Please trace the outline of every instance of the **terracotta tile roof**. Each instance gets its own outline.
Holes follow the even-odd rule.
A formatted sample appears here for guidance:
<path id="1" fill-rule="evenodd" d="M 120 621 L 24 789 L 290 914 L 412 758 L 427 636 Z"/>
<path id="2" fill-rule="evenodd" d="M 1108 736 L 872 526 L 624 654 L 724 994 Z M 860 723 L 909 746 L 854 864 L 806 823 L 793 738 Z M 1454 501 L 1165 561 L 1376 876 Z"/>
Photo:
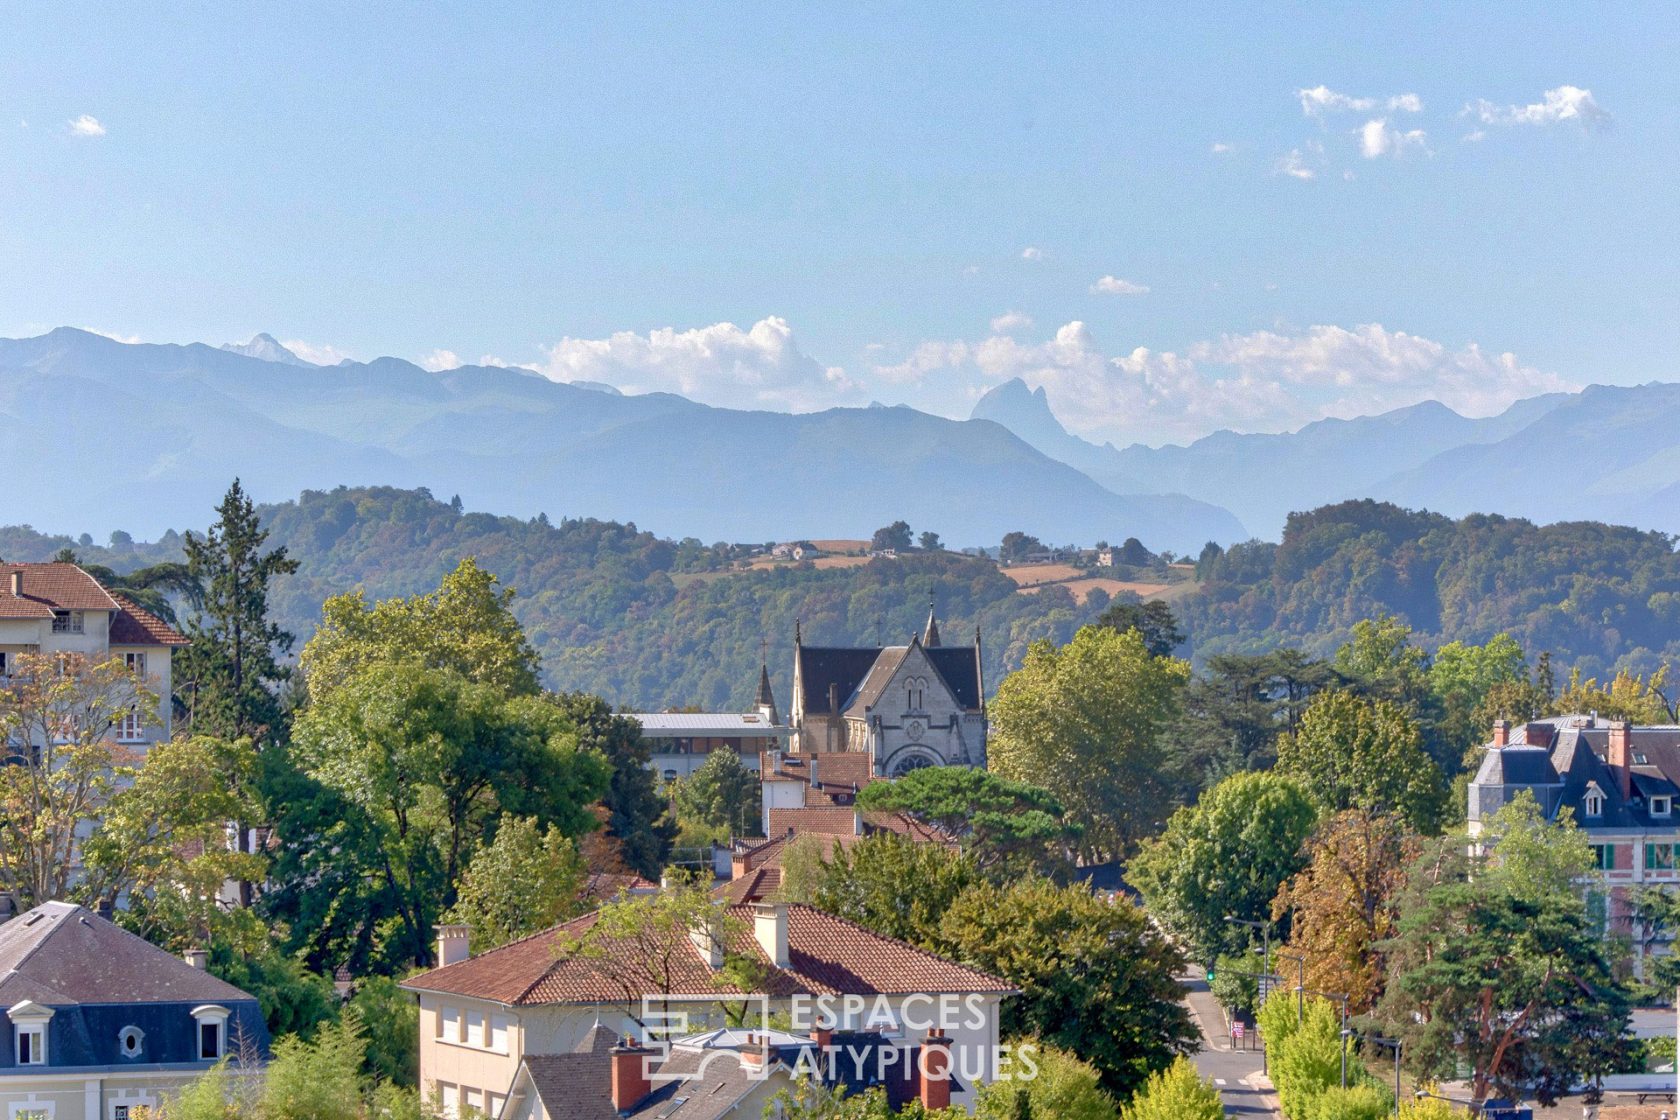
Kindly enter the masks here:
<path id="1" fill-rule="evenodd" d="M 739 861 L 748 869 L 764 867 L 780 867 L 790 841 L 800 834 L 792 831 L 787 831 L 767 840 L 740 847 L 733 855 L 732 862 Z M 839 836 L 828 833 L 805 833 L 807 837 L 818 843 L 821 857 L 827 861 L 836 847 L 848 845 L 859 838 L 854 836 Z"/>
<path id="2" fill-rule="evenodd" d="M 960 846 L 957 839 L 938 829 L 901 812 L 872 811 L 861 813 L 866 832 L 892 832 L 919 842 L 943 844 L 954 849 Z"/>
<path id="3" fill-rule="evenodd" d="M 798 833 L 823 833 L 842 836 L 853 836 L 859 833 L 856 813 L 849 807 L 828 806 L 824 807 L 790 808 L 772 808 L 769 812 L 769 831 L 773 834 L 784 834 L 790 831 Z"/>
<path id="4" fill-rule="evenodd" d="M 117 611 L 118 604 L 94 578 L 75 564 L 50 562 L 0 564 L 0 618 L 50 618 L 54 610 L 90 610 Z M 12 594 L 13 573 L 22 574 L 22 597 Z"/>
<path id="5" fill-rule="evenodd" d="M 874 772 L 871 756 L 863 751 L 826 753 L 818 756 L 816 772 L 818 786 L 841 786 L 862 788 L 879 779 Z"/>
<path id="6" fill-rule="evenodd" d="M 765 866 L 748 870 L 740 876 L 721 884 L 713 890 L 713 896 L 732 904 L 775 901 L 780 889 L 782 874 L 780 866 Z"/>
<path id="7" fill-rule="evenodd" d="M 1006 982 L 802 904 L 788 906 L 789 966 L 774 970 L 751 932 L 752 909 L 737 904 L 728 909 L 747 929 L 731 944 L 732 951 L 757 959 L 768 972 L 763 994 L 900 994 L 914 992 L 1013 992 Z M 598 942 L 596 954 L 584 955 L 572 950 L 599 919 L 598 911 L 467 960 L 405 980 L 404 989 L 448 993 L 518 1006 L 566 1003 L 611 1003 L 652 993 L 625 990 L 640 986 L 633 976 L 634 960 L 645 959 L 647 947 L 628 940 Z M 681 932 L 674 935 L 683 939 L 673 954 L 669 995 L 723 996 L 744 994 L 719 978 Z"/>
<path id="8" fill-rule="evenodd" d="M 186 646 L 189 641 L 160 618 L 124 596 L 118 594 L 113 596 L 120 609 L 112 616 L 109 638 L 110 645 Z"/>

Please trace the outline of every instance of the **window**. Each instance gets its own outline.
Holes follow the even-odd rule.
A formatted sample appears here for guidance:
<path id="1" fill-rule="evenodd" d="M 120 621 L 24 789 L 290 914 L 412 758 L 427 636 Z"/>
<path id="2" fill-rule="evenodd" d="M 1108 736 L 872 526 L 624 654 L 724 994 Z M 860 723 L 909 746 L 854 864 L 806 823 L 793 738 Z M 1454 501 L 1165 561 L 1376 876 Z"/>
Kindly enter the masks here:
<path id="1" fill-rule="evenodd" d="M 119 742 L 135 742 L 143 739 L 144 727 L 143 717 L 136 711 L 132 709 L 122 716 L 117 725 Z"/>
<path id="2" fill-rule="evenodd" d="M 1585 799 L 1585 814 L 1589 817 L 1597 817 L 1602 814 L 1603 804 L 1603 796 L 1596 792 L 1590 792 Z"/>
<path id="3" fill-rule="evenodd" d="M 55 611 L 52 626 L 52 632 L 80 634 L 85 631 L 84 611 Z"/>
<path id="4" fill-rule="evenodd" d="M 17 1059 L 18 1065 L 38 1065 L 46 1063 L 46 1032 L 44 1023 L 19 1023 L 16 1028 Z"/>
<path id="5" fill-rule="evenodd" d="M 439 1014 L 440 1030 L 440 1037 L 444 1042 L 457 1043 L 462 1042 L 460 1011 L 455 1008 L 446 1007 L 441 1009 Z"/>
<path id="6" fill-rule="evenodd" d="M 1672 800 L 1670 796 L 1661 795 L 1650 798 L 1650 812 L 1653 817 L 1666 817 L 1670 815 L 1671 811 Z"/>
<path id="7" fill-rule="evenodd" d="M 490 1023 L 490 1035 L 487 1047 L 494 1052 L 504 1054 L 508 1053 L 508 1036 L 509 1018 L 500 1014 L 491 1016 Z"/>
<path id="8" fill-rule="evenodd" d="M 226 1037 L 226 1021 L 230 1013 L 227 1008 L 217 1005 L 202 1005 L 193 1009 L 192 1014 L 197 1024 L 198 1047 L 197 1051 L 199 1060 L 216 1061 L 224 1056 Z"/>
<path id="9" fill-rule="evenodd" d="M 1675 867 L 1675 844 L 1670 843 L 1646 843 L 1645 848 L 1645 870 L 1650 871 L 1673 871 Z"/>
<path id="10" fill-rule="evenodd" d="M 1595 858 L 1595 866 L 1597 870 L 1604 871 L 1613 870 L 1615 865 L 1614 854 L 1614 845 L 1606 844 L 1591 845 Z"/>
<path id="11" fill-rule="evenodd" d="M 470 1010 L 467 1014 L 466 1045 L 482 1048 L 485 1044 L 485 1024 L 482 1012 Z"/>
<path id="12" fill-rule="evenodd" d="M 133 674 L 143 677 L 146 672 L 146 654 L 142 652 L 129 652 L 124 654 L 125 667 Z"/>
<path id="13" fill-rule="evenodd" d="M 0 651 L 0 676 L 11 676 L 11 669 L 10 654 L 5 651 Z"/>
<path id="14" fill-rule="evenodd" d="M 112 1110 L 112 1120 L 129 1120 L 129 1105 L 113 1105 Z"/>
<path id="15" fill-rule="evenodd" d="M 460 1092 L 459 1087 L 452 1085 L 439 1083 L 438 1087 L 442 1112 L 444 1116 L 452 1119 L 459 1116 Z"/>
<path id="16" fill-rule="evenodd" d="M 11 1120 L 52 1120 L 53 1114 L 52 1106 L 49 1104 L 31 1102 L 24 1104 L 13 1105 L 10 1114 Z"/>
<path id="17" fill-rule="evenodd" d="M 467 1109 L 480 1114 L 483 1110 L 483 1091 L 467 1087 L 464 1091 L 464 1102 Z"/>
<path id="18" fill-rule="evenodd" d="M 119 1032 L 118 1041 L 118 1047 L 120 1056 L 126 1059 L 132 1059 L 137 1057 L 143 1052 L 144 1044 L 144 1032 L 132 1025 Z"/>
<path id="19" fill-rule="evenodd" d="M 490 1118 L 495 1118 L 500 1115 L 505 1099 L 503 1096 L 492 1093 L 487 1095 L 486 1113 Z"/>

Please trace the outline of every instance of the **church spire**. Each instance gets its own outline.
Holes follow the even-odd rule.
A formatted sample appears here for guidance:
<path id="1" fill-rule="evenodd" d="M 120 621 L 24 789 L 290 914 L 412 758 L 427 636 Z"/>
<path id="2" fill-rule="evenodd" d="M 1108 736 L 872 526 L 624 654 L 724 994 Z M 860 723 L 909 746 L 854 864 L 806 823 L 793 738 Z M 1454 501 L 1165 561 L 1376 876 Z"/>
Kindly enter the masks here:
<path id="1" fill-rule="evenodd" d="M 780 724 L 779 715 L 773 695 L 767 664 L 767 642 L 766 645 L 766 655 L 761 667 L 761 673 L 755 698 L 755 709 L 772 726 Z"/>
<path id="2" fill-rule="evenodd" d="M 934 606 L 930 601 L 930 608 L 922 639 L 922 646 L 929 648 L 940 646 L 940 637 L 935 614 Z"/>

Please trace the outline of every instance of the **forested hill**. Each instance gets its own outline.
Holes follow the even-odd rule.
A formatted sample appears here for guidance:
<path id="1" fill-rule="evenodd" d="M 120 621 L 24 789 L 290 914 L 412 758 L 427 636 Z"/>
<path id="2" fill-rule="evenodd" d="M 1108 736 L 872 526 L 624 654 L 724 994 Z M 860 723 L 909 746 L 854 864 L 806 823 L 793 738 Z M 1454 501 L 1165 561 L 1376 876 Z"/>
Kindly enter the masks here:
<path id="1" fill-rule="evenodd" d="M 1066 639 L 1105 605 L 1100 595 L 1081 607 L 1058 585 L 1024 595 L 988 561 L 950 553 L 914 554 L 851 568 L 728 572 L 731 549 L 661 539 L 632 525 L 592 520 L 524 520 L 465 512 L 420 490 L 373 488 L 306 492 L 296 501 L 261 508 L 266 525 L 302 564 L 297 575 L 278 580 L 275 599 L 281 622 L 303 640 L 311 632 L 324 597 L 360 587 L 373 598 L 431 590 L 462 557 L 473 556 L 519 593 L 513 606 L 542 655 L 550 684 L 595 692 L 625 707 L 742 709 L 748 704 L 765 642 L 779 701 L 787 703 L 795 619 L 811 643 L 901 643 L 920 628 L 930 601 L 937 604 L 946 641 L 966 643 L 981 626 L 989 689 L 1019 663 L 1033 638 Z M 1204 551 L 1198 569 L 1202 591 L 1175 601 L 1199 657 L 1222 651 L 1258 651 L 1287 643 L 1328 655 L 1359 620 L 1382 614 L 1400 615 L 1431 646 L 1455 640 L 1480 642 L 1504 630 L 1533 655 L 1550 650 L 1556 665 L 1598 674 L 1621 663 L 1647 672 L 1667 657 L 1680 658 L 1680 560 L 1666 535 L 1589 522 L 1543 525 L 1481 514 L 1459 520 L 1362 500 L 1291 516 L 1280 544 L 1258 542 Z M 42 560 L 68 546 L 86 561 L 122 570 L 181 556 L 177 534 L 143 545 L 117 533 L 109 545 L 0 528 L 0 558 Z"/>
<path id="2" fill-rule="evenodd" d="M 303 641 L 313 629 L 325 597 L 360 587 L 373 599 L 430 590 L 464 557 L 472 556 L 518 592 L 513 607 L 541 655 L 551 685 L 594 692 L 630 709 L 687 705 L 739 711 L 749 707 L 765 642 L 779 702 L 788 702 L 795 619 L 801 619 L 808 643 L 899 643 L 920 630 L 930 602 L 936 603 L 947 642 L 968 642 L 981 627 L 989 689 L 1020 662 L 1030 641 L 1041 636 L 1064 640 L 1101 609 L 1100 597 L 1081 607 L 1060 587 L 1025 596 L 988 561 L 950 553 L 914 554 L 852 568 L 813 570 L 807 567 L 748 573 L 726 571 L 730 553 L 692 541 L 670 542 L 630 525 L 593 520 L 525 520 L 466 512 L 421 490 L 360 488 L 305 492 L 297 501 L 261 507 L 264 524 L 301 564 L 298 574 L 277 580 L 273 600 L 280 622 Z M 83 560 L 123 570 L 181 557 L 180 538 L 173 531 L 154 543 L 136 543 L 117 533 L 108 546 L 14 527 L 0 530 L 0 558 L 41 561 L 68 546 Z"/>
<path id="3" fill-rule="evenodd" d="M 1669 535 L 1594 522 L 1568 522 L 1542 526 L 1520 519 L 1475 514 L 1458 520 L 1372 501 L 1352 501 L 1289 516 L 1281 544 L 1253 542 L 1222 551 L 1205 549 L 1197 569 L 1203 590 L 1181 607 L 1199 657 L 1222 651 L 1256 651 L 1287 643 L 1321 654 L 1332 652 L 1358 620 L 1386 613 L 1399 615 L 1431 646 L 1455 640 L 1478 642 L 1507 631 L 1532 654 L 1550 650 L 1556 663 L 1599 675 L 1619 665 L 1649 671 L 1666 659 L 1680 658 L 1680 558 Z"/>

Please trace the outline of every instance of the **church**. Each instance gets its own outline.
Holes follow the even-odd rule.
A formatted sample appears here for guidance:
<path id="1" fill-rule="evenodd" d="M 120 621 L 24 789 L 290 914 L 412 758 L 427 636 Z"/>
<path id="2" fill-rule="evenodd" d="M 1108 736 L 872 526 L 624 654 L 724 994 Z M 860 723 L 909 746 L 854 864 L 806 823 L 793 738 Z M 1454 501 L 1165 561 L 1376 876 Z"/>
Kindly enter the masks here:
<path id="1" fill-rule="evenodd" d="M 866 754 L 876 776 L 895 777 L 924 766 L 947 765 L 985 767 L 987 731 L 980 636 L 977 629 L 972 645 L 948 646 L 942 644 L 935 615 L 931 609 L 923 632 L 905 645 L 881 647 L 822 647 L 805 645 L 796 627 L 793 693 L 790 715 L 791 749 L 800 754 L 851 752 Z"/>

